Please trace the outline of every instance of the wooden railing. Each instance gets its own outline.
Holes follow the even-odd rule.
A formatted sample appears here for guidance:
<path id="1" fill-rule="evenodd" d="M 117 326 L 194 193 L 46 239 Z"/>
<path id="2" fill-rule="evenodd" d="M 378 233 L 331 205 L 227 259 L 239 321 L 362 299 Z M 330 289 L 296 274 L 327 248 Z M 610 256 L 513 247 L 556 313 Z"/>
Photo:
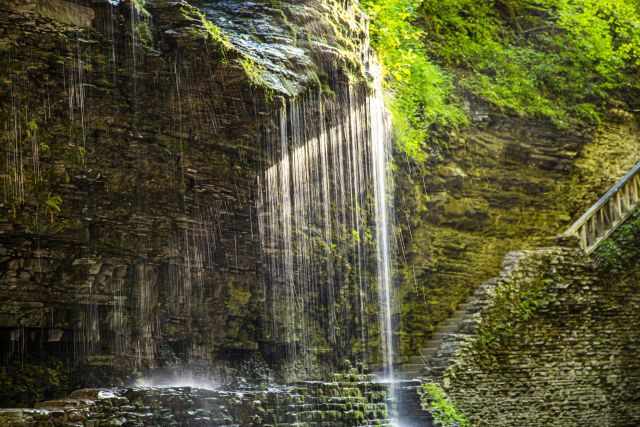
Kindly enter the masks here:
<path id="1" fill-rule="evenodd" d="M 566 237 L 577 236 L 581 247 L 587 254 L 591 254 L 603 240 L 607 238 L 623 223 L 627 220 L 640 203 L 640 161 L 621 179 L 595 204 L 562 235 Z"/>

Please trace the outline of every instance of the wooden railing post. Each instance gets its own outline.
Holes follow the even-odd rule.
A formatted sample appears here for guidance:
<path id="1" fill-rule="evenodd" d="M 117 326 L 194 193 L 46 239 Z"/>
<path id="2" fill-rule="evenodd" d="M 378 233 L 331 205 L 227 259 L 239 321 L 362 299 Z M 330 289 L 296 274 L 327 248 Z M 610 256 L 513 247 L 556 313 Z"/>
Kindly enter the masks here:
<path id="1" fill-rule="evenodd" d="M 591 254 L 603 240 L 607 238 L 630 216 L 640 203 L 640 162 L 639 162 L 622 178 L 595 204 L 580 217 L 563 235 L 565 237 L 574 236 L 578 237 L 581 247 L 587 254 Z"/>

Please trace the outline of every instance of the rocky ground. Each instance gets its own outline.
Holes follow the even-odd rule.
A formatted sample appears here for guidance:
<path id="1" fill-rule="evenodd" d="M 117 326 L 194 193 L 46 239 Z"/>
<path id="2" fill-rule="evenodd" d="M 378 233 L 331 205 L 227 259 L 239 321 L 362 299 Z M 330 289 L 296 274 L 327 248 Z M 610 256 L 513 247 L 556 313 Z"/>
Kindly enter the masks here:
<path id="1" fill-rule="evenodd" d="M 13 427 L 40 426 L 88 426 L 95 427 L 118 426 L 262 426 L 346 426 L 391 425 L 387 408 L 388 398 L 387 385 L 374 382 L 373 376 L 353 374 L 335 374 L 331 382 L 302 382 L 287 387 L 258 390 L 250 389 L 240 391 L 210 390 L 187 387 L 140 387 L 116 389 L 81 389 L 72 393 L 65 399 L 41 402 L 31 409 L 0 409 L 0 425 Z"/>

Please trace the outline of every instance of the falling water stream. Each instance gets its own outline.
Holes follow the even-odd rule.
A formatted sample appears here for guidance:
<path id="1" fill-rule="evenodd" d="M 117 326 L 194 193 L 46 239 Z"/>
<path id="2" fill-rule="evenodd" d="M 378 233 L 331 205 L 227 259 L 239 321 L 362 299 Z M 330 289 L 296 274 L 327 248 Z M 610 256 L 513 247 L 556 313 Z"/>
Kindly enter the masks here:
<path id="1" fill-rule="evenodd" d="M 374 187 L 375 195 L 377 255 L 377 266 L 379 293 L 379 309 L 381 322 L 382 346 L 385 374 L 386 379 L 391 383 L 391 394 L 394 395 L 394 372 L 393 368 L 394 354 L 392 313 L 391 255 L 390 240 L 390 217 L 391 205 L 389 201 L 389 185 L 391 181 L 389 166 L 391 131 L 391 124 L 384 103 L 382 87 L 382 73 L 376 61 L 370 61 L 370 72 L 374 79 L 374 95 L 369 97 L 369 109 L 371 116 L 371 138 Z"/>
<path id="2" fill-rule="evenodd" d="M 390 223 L 391 219 L 389 158 L 391 137 L 390 122 L 384 104 L 379 67 L 373 59 L 368 62 L 373 88 L 345 84 L 339 85 L 334 98 L 314 92 L 286 102 L 273 120 L 275 129 L 266 129 L 263 143 L 267 153 L 266 165 L 258 180 L 258 216 L 265 274 L 266 311 L 271 315 L 268 334 L 272 340 L 286 344 L 287 358 L 304 366 L 304 374 L 310 375 L 322 345 L 328 345 L 337 353 L 359 341 L 361 353 L 354 356 L 368 362 L 367 342 L 373 340 L 375 331 L 380 331 L 379 360 L 393 393 L 393 347 Z M 346 297 L 352 290 L 355 298 Z"/>

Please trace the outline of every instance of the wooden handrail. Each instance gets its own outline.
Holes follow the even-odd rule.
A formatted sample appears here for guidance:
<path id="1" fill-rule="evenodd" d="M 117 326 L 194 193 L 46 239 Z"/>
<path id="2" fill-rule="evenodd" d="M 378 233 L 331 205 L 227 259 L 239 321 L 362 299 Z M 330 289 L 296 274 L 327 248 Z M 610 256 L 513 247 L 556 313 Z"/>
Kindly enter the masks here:
<path id="1" fill-rule="evenodd" d="M 622 178 L 564 233 L 563 237 L 578 236 L 581 248 L 589 255 L 623 223 L 628 219 L 640 203 L 640 162 L 639 162 Z"/>

